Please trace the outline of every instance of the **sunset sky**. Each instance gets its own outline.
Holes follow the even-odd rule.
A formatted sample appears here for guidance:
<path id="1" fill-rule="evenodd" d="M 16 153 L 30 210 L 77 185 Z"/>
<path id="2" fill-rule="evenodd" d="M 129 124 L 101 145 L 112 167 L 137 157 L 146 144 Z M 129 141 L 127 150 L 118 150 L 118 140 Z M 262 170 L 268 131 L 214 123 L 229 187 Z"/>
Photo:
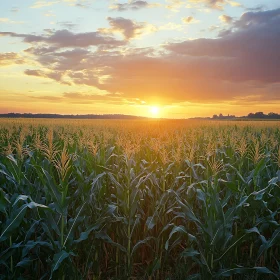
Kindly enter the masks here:
<path id="1" fill-rule="evenodd" d="M 154 0 L 150 1 L 136 0 L 127 1 L 103 0 L 53 0 L 49 1 L 19 0 L 1 0 L 0 5 L 0 113 L 17 112 L 75 114 L 130 114 L 142 116 L 150 116 L 154 115 L 171 118 L 187 118 L 197 116 L 211 116 L 219 113 L 241 115 L 259 111 L 280 113 L 280 0 Z"/>

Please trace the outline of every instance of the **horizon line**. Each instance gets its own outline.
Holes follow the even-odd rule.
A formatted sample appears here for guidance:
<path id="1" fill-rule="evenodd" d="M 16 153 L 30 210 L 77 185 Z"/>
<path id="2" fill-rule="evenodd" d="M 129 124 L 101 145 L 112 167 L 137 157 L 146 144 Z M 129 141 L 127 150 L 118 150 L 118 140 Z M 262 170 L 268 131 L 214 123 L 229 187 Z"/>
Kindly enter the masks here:
<path id="1" fill-rule="evenodd" d="M 8 113 L 0 113 L 0 118 L 11 117 L 15 118 L 19 117 L 30 118 L 34 117 L 35 118 L 47 118 L 54 119 L 59 118 L 82 119 L 80 118 L 87 119 L 135 119 L 158 120 L 190 120 L 194 119 L 215 120 L 227 120 L 236 119 L 249 118 L 250 114 L 254 115 L 258 114 L 262 114 L 263 118 L 269 117 L 269 114 L 273 114 L 276 115 L 276 119 L 280 118 L 280 114 L 272 112 L 266 114 L 262 112 L 248 113 L 247 115 L 239 116 L 233 115 L 227 114 L 229 115 L 218 114 L 220 115 L 214 114 L 211 118 L 210 116 L 202 117 L 198 116 L 194 117 L 177 118 L 149 117 L 136 115 L 122 114 L 118 113 L 104 114 L 71 114 L 49 113 L 26 113 L 10 112 Z M 258 118 L 253 116 L 254 119 Z"/>

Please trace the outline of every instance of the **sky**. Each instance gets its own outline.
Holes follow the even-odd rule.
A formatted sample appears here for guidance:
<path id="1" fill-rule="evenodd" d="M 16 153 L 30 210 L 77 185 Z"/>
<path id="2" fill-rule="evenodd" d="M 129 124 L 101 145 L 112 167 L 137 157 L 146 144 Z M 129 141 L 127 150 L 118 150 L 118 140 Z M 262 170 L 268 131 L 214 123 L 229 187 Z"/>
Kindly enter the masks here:
<path id="1" fill-rule="evenodd" d="M 280 0 L 128 0 L 124 1 L 110 0 L 53 0 L 49 1 L 19 0 L 1 0 L 0 5 L 0 113 L 18 112 L 23 113 L 94 114 L 125 114 L 143 116 L 171 118 L 188 118 L 198 116 L 204 117 L 218 114 L 242 116 L 251 112 L 280 113 Z"/>

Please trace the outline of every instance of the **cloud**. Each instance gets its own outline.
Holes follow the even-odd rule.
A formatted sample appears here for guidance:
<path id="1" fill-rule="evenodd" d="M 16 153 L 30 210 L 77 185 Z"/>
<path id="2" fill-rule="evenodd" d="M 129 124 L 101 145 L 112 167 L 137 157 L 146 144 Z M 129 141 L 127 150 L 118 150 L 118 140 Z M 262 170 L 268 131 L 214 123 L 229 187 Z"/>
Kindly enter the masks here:
<path id="1" fill-rule="evenodd" d="M 20 34 L 12 32 L 0 32 L 0 36 L 6 36 L 22 38 L 25 43 L 35 44 L 38 43 L 45 43 L 56 46 L 57 48 L 74 47 L 84 47 L 104 45 L 113 47 L 120 46 L 126 44 L 124 41 L 117 40 L 110 36 L 106 36 L 98 32 L 77 33 L 73 33 L 68 30 L 58 30 L 48 36 L 44 35 Z"/>
<path id="2" fill-rule="evenodd" d="M 220 27 L 219 26 L 211 25 L 208 29 L 207 31 L 213 32 L 214 31 L 219 29 Z M 205 30 L 204 29 L 204 31 L 205 31 Z"/>
<path id="3" fill-rule="evenodd" d="M 49 71 L 48 73 L 44 71 L 40 70 L 34 70 L 26 69 L 24 72 L 25 74 L 29 76 L 33 76 L 45 78 L 49 78 L 56 81 L 61 83 L 62 84 L 71 85 L 70 83 L 63 80 L 64 73 L 60 71 Z"/>
<path id="4" fill-rule="evenodd" d="M 43 76 L 43 72 L 39 70 L 32 70 L 28 69 L 23 72 L 27 75 L 41 77 Z"/>
<path id="5" fill-rule="evenodd" d="M 155 31 L 162 30 L 183 30 L 183 26 L 181 24 L 177 24 L 172 22 L 169 22 L 165 24 L 157 27 L 153 27 L 155 28 Z"/>
<path id="6" fill-rule="evenodd" d="M 0 23 L 13 24 L 21 24 L 25 22 L 22 21 L 14 21 L 8 18 L 0 18 Z"/>
<path id="7" fill-rule="evenodd" d="M 111 17 L 106 18 L 109 22 L 110 28 L 100 28 L 99 31 L 104 34 L 106 34 L 121 33 L 126 40 L 128 40 L 136 38 L 148 33 L 155 32 L 156 28 L 152 25 L 142 22 L 139 23 L 131 20 L 130 19 L 126 19 L 122 17 L 113 18 Z"/>
<path id="8" fill-rule="evenodd" d="M 81 8 L 86 9 L 90 8 L 90 1 L 80 0 L 82 1 L 77 2 L 79 3 L 69 4 L 72 6 L 78 7 Z M 76 1 L 71 1 L 74 2 Z M 70 0 L 69 2 L 71 2 Z"/>
<path id="9" fill-rule="evenodd" d="M 6 18 L 0 18 L 0 22 L 3 23 L 9 23 L 10 21 L 10 19 Z"/>
<path id="10" fill-rule="evenodd" d="M 122 97 L 122 95 L 117 93 L 115 94 L 106 93 L 106 92 L 102 93 L 102 94 L 98 92 L 98 90 L 94 91 L 92 90 L 89 92 L 65 92 L 59 95 L 60 96 L 46 95 L 29 95 L 25 96 L 34 100 L 40 101 L 44 100 L 50 102 L 59 103 L 64 102 L 62 103 L 77 104 L 102 103 L 118 105 L 130 104 L 142 104 L 140 99 L 134 98 L 129 98 L 127 99 Z"/>
<path id="11" fill-rule="evenodd" d="M 62 98 L 57 96 L 32 96 L 28 95 L 30 96 L 25 96 L 28 98 L 40 100 L 40 101 L 43 100 L 50 102 L 61 102 L 62 100 Z M 32 101 L 34 101 L 33 99 Z"/>
<path id="12" fill-rule="evenodd" d="M 73 6 L 83 8 L 89 8 L 90 6 L 90 2 L 85 0 L 79 0 L 81 1 L 75 0 L 59 0 L 55 1 L 37 1 L 29 8 L 36 9 L 40 9 L 40 8 L 52 6 L 61 3 L 65 3 L 69 5 L 69 6 Z"/>
<path id="13" fill-rule="evenodd" d="M 0 53 L 0 67 L 2 66 L 6 66 L 16 64 L 24 64 L 25 61 L 24 60 L 21 56 L 16 53 L 12 52 L 7 52 L 9 53 Z"/>
<path id="14" fill-rule="evenodd" d="M 117 3 L 111 6 L 110 8 L 113 10 L 121 11 L 134 10 L 138 10 L 144 8 L 150 7 L 150 5 L 147 1 L 137 0 L 133 0 L 126 3 Z"/>
<path id="15" fill-rule="evenodd" d="M 217 39 L 200 39 L 176 43 L 170 43 L 165 48 L 171 52 L 162 56 L 132 54 L 124 57 L 113 55 L 104 57 L 106 68 L 105 73 L 111 77 L 102 85 L 96 85 L 111 92 L 120 91 L 134 97 L 143 96 L 148 99 L 150 95 L 159 96 L 167 101 L 174 100 L 180 101 L 185 100 L 228 100 L 242 96 L 260 94 L 269 99 L 277 93 L 276 88 L 272 89 L 272 84 L 278 84 L 277 89 L 279 90 L 280 77 L 279 66 L 279 60 L 280 38 L 279 34 L 280 18 L 280 8 L 279 10 L 245 14 L 237 21 L 229 34 Z M 83 74 L 75 81 L 81 83 L 87 83 L 88 79 Z M 96 65 L 96 59 L 92 57 L 88 61 L 89 65 Z"/>
<path id="16" fill-rule="evenodd" d="M 61 81 L 63 74 L 60 72 L 53 72 L 47 73 L 41 70 L 32 70 L 28 69 L 24 71 L 25 74 L 30 76 L 34 76 L 46 78 L 50 78 L 54 80 L 58 81 L 62 82 Z"/>
<path id="17" fill-rule="evenodd" d="M 265 10 L 265 9 L 264 5 L 258 5 L 258 6 L 250 8 L 248 8 L 244 9 L 248 12 L 260 12 Z"/>
<path id="18" fill-rule="evenodd" d="M 19 12 L 19 8 L 17 7 L 12 7 L 12 9 L 10 11 L 14 13 L 15 13 Z"/>
<path id="19" fill-rule="evenodd" d="M 234 1 L 227 0 L 227 4 L 228 3 L 233 7 L 243 7 L 243 5 L 241 3 Z"/>
<path id="20" fill-rule="evenodd" d="M 180 43 L 172 43 L 167 45 L 167 49 L 177 54 L 195 57 L 197 66 L 201 60 L 204 64 L 204 68 L 203 75 L 213 77 L 217 76 L 222 79 L 234 81 L 247 81 L 254 80 L 266 83 L 278 82 L 280 78 L 279 67 L 279 59 L 280 39 L 278 26 L 280 25 L 280 9 L 276 10 L 256 13 L 245 13 L 239 20 L 235 22 L 233 30 L 229 30 L 221 37 L 217 39 L 199 39 L 191 41 L 187 41 Z"/>
<path id="21" fill-rule="evenodd" d="M 225 5 L 229 5 L 228 4 L 235 7 L 238 7 L 243 6 L 239 3 L 234 1 L 226 0 L 189 0 L 189 2 L 196 5 L 197 4 L 202 4 L 208 8 L 213 9 L 219 10 L 223 10 Z"/>
<path id="22" fill-rule="evenodd" d="M 157 101 L 161 104 L 169 104 L 183 102 L 221 102 L 226 101 L 233 104 L 250 102 L 252 96 L 258 96 L 257 100 L 264 102 L 280 101 L 280 76 L 279 67 L 280 59 L 279 55 L 280 43 L 279 29 L 280 23 L 280 9 L 276 10 L 243 14 L 238 20 L 234 20 L 228 29 L 215 39 L 198 39 L 166 44 L 163 48 L 142 48 L 135 49 L 127 45 L 117 48 L 104 50 L 100 49 L 92 50 L 89 46 L 87 33 L 66 35 L 76 39 L 75 45 L 63 36 L 58 36 L 57 30 L 47 35 L 22 35 L 11 33 L 3 35 L 19 37 L 34 43 L 26 52 L 31 57 L 40 65 L 40 70 L 26 70 L 25 74 L 51 79 L 63 83 L 97 89 L 112 94 L 122 93 L 118 101 L 127 100 L 131 103 L 138 98 L 148 103 Z M 112 18 L 111 28 L 119 28 L 126 38 L 133 38 L 138 35 L 134 28 L 138 23 L 124 21 L 116 22 L 116 18 Z M 81 93 L 75 98 L 89 98 L 87 93 Z"/>
<path id="23" fill-rule="evenodd" d="M 180 8 L 185 4 L 185 2 L 181 0 L 167 0 L 165 1 L 169 4 L 165 5 L 167 6 L 165 7 L 173 12 L 179 12 Z"/>
<path id="24" fill-rule="evenodd" d="M 69 21 L 64 21 L 62 22 L 57 22 L 57 24 L 69 30 L 70 30 L 75 28 L 79 25 Z"/>
<path id="25" fill-rule="evenodd" d="M 112 103 L 116 103 L 123 104 L 123 97 L 119 94 L 112 94 L 108 93 L 100 94 L 93 93 L 77 92 L 64 92 L 63 95 L 63 99 L 68 102 L 71 103 L 88 104 L 88 102 L 94 102 L 98 101 L 99 102 Z"/>
<path id="26" fill-rule="evenodd" d="M 268 26 L 269 24 L 274 30 L 276 26 L 274 26 L 274 25 L 279 23 L 280 17 L 280 8 L 278 9 L 266 11 L 250 12 L 248 12 L 243 14 L 240 19 L 235 22 L 235 26 L 236 28 L 240 28 L 247 29 L 260 26 L 263 25 Z"/>
<path id="27" fill-rule="evenodd" d="M 196 22 L 197 21 L 193 18 L 195 17 L 189 16 L 188 17 L 182 18 L 182 22 L 186 24 L 188 24 Z"/>
<path id="28" fill-rule="evenodd" d="M 259 84 L 248 81 L 239 81 L 229 80 L 227 76 L 219 76 L 223 69 L 215 69 L 215 64 L 205 60 L 195 60 L 191 61 L 183 57 L 152 57 L 132 55 L 123 58 L 119 57 L 104 57 L 107 67 L 103 69 L 103 74 L 107 74 L 111 77 L 102 84 L 95 79 L 92 70 L 89 70 L 90 66 L 95 67 L 102 66 L 94 59 L 88 62 L 87 70 L 76 71 L 70 75 L 72 80 L 76 85 L 83 85 L 92 86 L 112 93 L 119 92 L 123 93 L 124 98 L 140 98 L 148 103 L 151 100 L 157 100 L 162 104 L 166 104 L 189 101 L 194 102 L 209 102 L 231 100 L 235 100 L 243 96 L 257 94 L 265 95 L 268 94 L 269 84 L 259 89 Z M 267 100 L 270 97 L 266 96 Z"/>
<path id="29" fill-rule="evenodd" d="M 224 23 L 228 23 L 226 24 L 232 23 L 233 19 L 233 17 L 226 15 L 223 15 L 219 16 L 220 21 Z"/>
<path id="30" fill-rule="evenodd" d="M 39 8 L 51 6 L 55 4 L 59 3 L 59 1 L 37 1 L 31 6 L 29 7 L 33 9 L 37 9 Z"/>
<path id="31" fill-rule="evenodd" d="M 44 13 L 44 16 L 49 17 L 56 17 L 56 16 L 53 11 L 46 11 L 48 12 Z"/>

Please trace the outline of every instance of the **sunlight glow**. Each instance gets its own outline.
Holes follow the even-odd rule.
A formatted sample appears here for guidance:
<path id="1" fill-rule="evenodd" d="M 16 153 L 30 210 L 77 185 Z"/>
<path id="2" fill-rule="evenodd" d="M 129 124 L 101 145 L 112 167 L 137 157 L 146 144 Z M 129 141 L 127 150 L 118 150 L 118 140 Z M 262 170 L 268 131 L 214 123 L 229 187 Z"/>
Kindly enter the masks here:
<path id="1" fill-rule="evenodd" d="M 155 106 L 153 106 L 150 108 L 150 112 L 153 117 L 158 117 L 160 112 L 160 111 L 159 107 Z"/>

